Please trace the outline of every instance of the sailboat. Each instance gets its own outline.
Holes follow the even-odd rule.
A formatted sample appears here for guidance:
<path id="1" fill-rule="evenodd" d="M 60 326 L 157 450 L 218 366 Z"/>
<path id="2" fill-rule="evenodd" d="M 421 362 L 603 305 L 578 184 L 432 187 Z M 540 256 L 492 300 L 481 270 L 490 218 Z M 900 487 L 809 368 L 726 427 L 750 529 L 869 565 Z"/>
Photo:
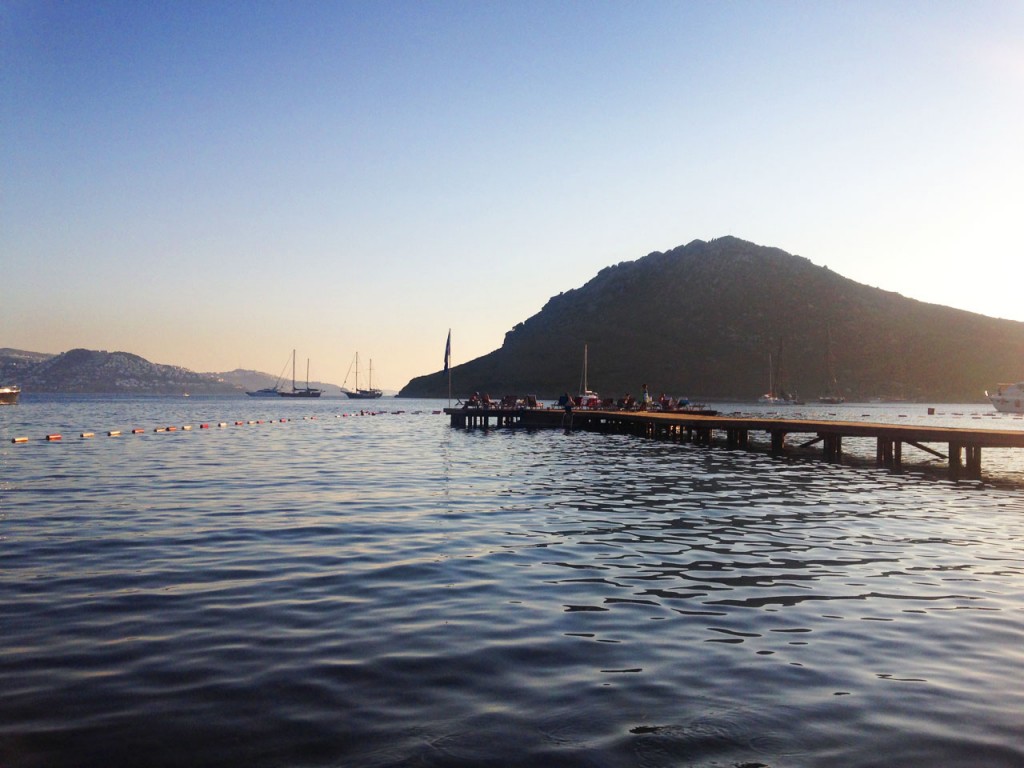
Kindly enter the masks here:
<path id="1" fill-rule="evenodd" d="M 799 400 L 792 396 L 786 396 L 785 392 L 776 392 L 775 375 L 771 352 L 768 356 L 769 372 L 769 391 L 758 398 L 758 403 L 769 405 L 787 405 L 800 404 Z"/>
<path id="2" fill-rule="evenodd" d="M 820 404 L 841 404 L 845 402 L 845 398 L 840 393 L 837 378 L 835 373 L 834 356 L 832 349 L 832 342 L 830 328 L 826 325 L 826 354 L 825 359 L 828 382 L 827 393 L 817 399 Z"/>
<path id="3" fill-rule="evenodd" d="M 309 361 L 307 357 L 306 387 L 302 388 L 296 387 L 295 378 L 295 350 L 293 350 L 292 361 L 292 391 L 280 390 L 278 394 L 283 397 L 295 397 L 312 398 L 321 396 L 322 390 L 309 387 Z"/>
<path id="4" fill-rule="evenodd" d="M 368 388 L 364 389 L 359 387 L 358 370 L 358 351 L 348 372 L 351 373 L 354 366 L 355 374 L 355 390 L 348 390 L 345 385 L 349 379 L 347 374 L 341 390 L 351 399 L 376 399 L 382 396 L 382 390 L 372 387 L 372 358 L 370 361 L 370 371 L 369 375 Z"/>
<path id="5" fill-rule="evenodd" d="M 583 367 L 581 379 L 580 392 L 578 399 L 581 407 L 597 407 L 600 403 L 600 398 L 597 392 L 589 389 L 587 377 L 588 375 L 588 347 L 585 342 L 584 347 Z"/>
<path id="6" fill-rule="evenodd" d="M 287 359 L 276 381 L 274 386 L 261 388 L 253 391 L 247 391 L 246 394 L 251 397 L 277 397 L 282 394 L 281 385 L 285 371 L 288 365 Z M 292 360 L 294 360 L 294 350 L 293 352 Z M 294 367 L 293 369 L 293 379 L 294 377 Z"/>

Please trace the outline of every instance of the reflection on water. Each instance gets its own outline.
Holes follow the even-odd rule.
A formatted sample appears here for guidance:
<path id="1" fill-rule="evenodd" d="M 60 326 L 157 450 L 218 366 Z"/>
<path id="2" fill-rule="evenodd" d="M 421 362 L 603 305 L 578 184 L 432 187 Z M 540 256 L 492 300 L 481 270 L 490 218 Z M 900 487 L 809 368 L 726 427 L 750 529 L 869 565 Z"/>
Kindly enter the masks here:
<path id="1" fill-rule="evenodd" d="M 454 430 L 426 404 L 401 403 L 407 413 L 342 417 L 337 402 L 292 406 L 293 421 L 218 430 L 0 448 L 0 624 L 0 765 L 476 765 L 727 766 L 1020 765 L 1022 631 L 1024 627 L 1024 504 L 1019 490 L 893 475 L 873 469 L 782 461 L 760 454 L 582 433 Z M 172 409 L 256 409 L 270 406 L 237 401 L 133 403 L 129 420 L 117 400 L 84 399 L 93 421 L 170 422 L 217 417 Z M 73 421 L 59 404 L 31 418 Z"/>

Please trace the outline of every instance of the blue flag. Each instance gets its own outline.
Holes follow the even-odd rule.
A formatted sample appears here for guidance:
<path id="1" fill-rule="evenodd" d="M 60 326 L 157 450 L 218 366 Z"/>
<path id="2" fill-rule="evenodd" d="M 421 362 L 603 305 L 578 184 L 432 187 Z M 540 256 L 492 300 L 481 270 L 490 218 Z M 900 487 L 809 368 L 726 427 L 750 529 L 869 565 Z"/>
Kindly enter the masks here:
<path id="1" fill-rule="evenodd" d="M 447 373 L 450 367 L 451 349 L 451 330 L 449 329 L 445 350 L 444 357 L 444 372 Z"/>

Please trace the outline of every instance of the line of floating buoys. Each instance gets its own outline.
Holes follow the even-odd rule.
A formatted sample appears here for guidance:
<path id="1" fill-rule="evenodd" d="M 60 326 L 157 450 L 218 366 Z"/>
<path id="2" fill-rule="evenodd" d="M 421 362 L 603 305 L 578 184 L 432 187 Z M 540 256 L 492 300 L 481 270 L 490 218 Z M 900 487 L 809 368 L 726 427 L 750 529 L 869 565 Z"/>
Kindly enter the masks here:
<path id="1" fill-rule="evenodd" d="M 346 418 L 350 416 L 373 416 L 388 413 L 399 415 L 406 414 L 403 410 L 389 412 L 360 410 L 359 412 L 335 414 L 335 418 Z M 154 433 L 174 432 L 179 430 L 186 431 L 193 431 L 193 425 L 184 425 L 180 427 L 170 425 L 153 428 Z M 262 419 L 243 421 L 239 420 L 234 422 L 235 426 L 254 425 L 261 425 L 268 422 Z M 62 435 L 58 433 L 45 434 L 45 441 L 54 442 L 62 441 Z M 11 443 L 28 443 L 30 439 L 26 436 L 16 436 L 11 439 Z M 117 437 L 122 435 L 122 430 L 111 430 L 106 432 L 108 437 Z M 130 433 L 134 435 L 144 434 L 148 430 L 141 428 L 133 428 Z M 81 432 L 79 437 L 86 439 L 94 437 L 95 432 Z M 319 416 L 313 415 L 303 416 L 303 420 L 317 420 Z M 201 423 L 198 429 L 207 429 L 211 428 L 211 423 Z M 220 422 L 216 425 L 221 428 L 230 426 L 230 422 Z M 288 418 L 279 418 L 278 423 L 285 423 L 292 420 Z M 441 410 L 433 410 L 433 414 L 441 414 Z M 268 423 L 274 423 L 275 419 L 271 419 Z"/>

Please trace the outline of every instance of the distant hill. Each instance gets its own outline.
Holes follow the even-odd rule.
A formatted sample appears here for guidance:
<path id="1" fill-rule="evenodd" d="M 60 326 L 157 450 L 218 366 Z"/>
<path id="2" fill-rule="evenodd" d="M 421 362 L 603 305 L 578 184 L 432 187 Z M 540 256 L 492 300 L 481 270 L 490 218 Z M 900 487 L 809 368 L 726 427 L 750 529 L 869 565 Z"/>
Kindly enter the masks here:
<path id="1" fill-rule="evenodd" d="M 25 392 L 177 394 L 227 394 L 242 391 L 236 386 L 219 379 L 216 375 L 197 373 L 178 366 L 154 364 L 137 355 L 124 352 L 113 352 L 73 349 L 58 355 L 46 355 L 0 349 L 0 380 L 20 384 Z"/>
<path id="2" fill-rule="evenodd" d="M 276 385 L 277 377 L 253 370 L 238 369 L 222 373 L 198 373 L 179 366 L 152 363 L 132 353 L 75 349 L 56 355 L 4 348 L 0 348 L 0 384 L 20 384 L 25 392 L 119 394 L 236 394 Z M 320 382 L 310 382 L 310 386 L 324 390 L 324 397 L 341 397 L 342 393 L 337 385 Z M 291 387 L 290 379 L 281 386 Z"/>
<path id="3" fill-rule="evenodd" d="M 977 401 L 998 382 L 1024 379 L 1024 323 L 993 318 L 915 300 L 852 281 L 802 257 L 728 236 L 707 242 L 698 240 L 671 250 L 605 268 L 583 286 L 551 298 L 541 311 L 508 331 L 501 349 L 452 368 L 453 391 L 460 396 L 477 390 L 496 396 L 515 393 L 553 397 L 566 390 L 575 393 L 580 384 L 584 343 L 589 347 L 588 384 L 606 397 L 637 396 L 645 382 L 655 397 L 662 393 L 693 398 L 751 400 L 768 390 L 770 379 L 780 389 L 812 401 L 828 391 L 832 371 L 842 394 L 852 401 L 875 397 L 944 402 Z M 446 396 L 448 379 L 441 371 L 411 380 L 399 396 Z"/>
<path id="4" fill-rule="evenodd" d="M 253 370 L 241 369 L 236 369 L 231 371 L 209 374 L 243 391 L 252 391 L 264 388 L 272 387 L 279 384 L 279 379 L 269 374 Z M 339 385 L 315 381 L 309 381 L 309 387 L 323 389 L 323 397 L 340 397 L 342 395 Z M 290 389 L 292 383 L 290 378 L 286 381 L 280 381 L 280 387 Z M 306 387 L 305 379 L 297 383 L 299 387 Z"/>
<path id="5" fill-rule="evenodd" d="M 35 365 L 53 357 L 52 354 L 33 352 L 8 348 L 0 348 L 0 385 L 20 382 L 23 373 Z"/>

